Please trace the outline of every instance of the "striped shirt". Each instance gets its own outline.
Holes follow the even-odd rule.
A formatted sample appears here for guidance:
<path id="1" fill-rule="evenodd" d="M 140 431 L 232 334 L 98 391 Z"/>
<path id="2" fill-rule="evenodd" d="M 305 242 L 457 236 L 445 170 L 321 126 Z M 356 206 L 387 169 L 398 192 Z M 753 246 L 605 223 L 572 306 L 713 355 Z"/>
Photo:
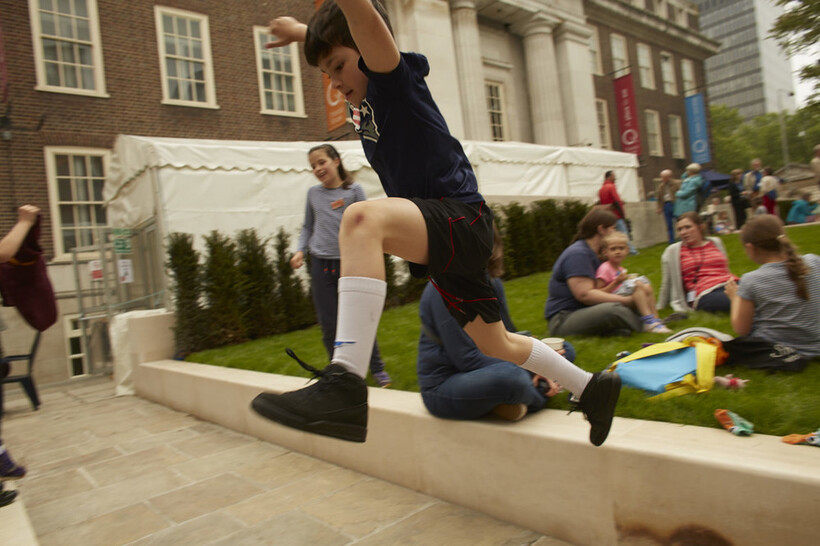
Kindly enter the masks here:
<path id="1" fill-rule="evenodd" d="M 680 259 L 682 279 L 687 293 L 694 291 L 698 295 L 715 286 L 726 282 L 731 278 L 735 278 L 729 270 L 728 259 L 713 242 L 707 241 L 704 245 L 697 247 L 689 247 L 685 245 L 681 245 Z"/>
<path id="2" fill-rule="evenodd" d="M 364 191 L 360 184 L 354 183 L 348 188 L 327 188 L 322 185 L 313 186 L 308 191 L 304 222 L 297 247 L 298 251 L 307 252 L 312 256 L 325 259 L 340 259 L 340 254 L 338 240 L 338 234 L 343 213 L 350 204 L 366 200 Z"/>
<path id="3" fill-rule="evenodd" d="M 810 270 L 806 278 L 809 300 L 800 299 L 796 293 L 796 286 L 788 276 L 785 262 L 770 263 L 764 264 L 756 270 L 743 275 L 738 287 L 739 297 L 754 303 L 754 315 L 750 335 L 792 347 L 805 356 L 812 357 L 820 355 L 820 256 L 813 254 L 803 255 L 804 261 Z"/>

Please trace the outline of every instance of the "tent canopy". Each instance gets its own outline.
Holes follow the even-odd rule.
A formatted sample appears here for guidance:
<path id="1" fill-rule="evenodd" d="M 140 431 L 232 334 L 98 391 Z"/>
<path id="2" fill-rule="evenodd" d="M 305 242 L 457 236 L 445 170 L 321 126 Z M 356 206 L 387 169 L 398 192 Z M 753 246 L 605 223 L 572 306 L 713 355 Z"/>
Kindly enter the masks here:
<path id="1" fill-rule="evenodd" d="M 157 220 L 162 238 L 173 232 L 192 233 L 201 249 L 203 236 L 215 229 L 231 237 L 240 229 L 254 228 L 262 237 L 275 234 L 281 226 L 296 239 L 303 221 L 307 189 L 317 183 L 308 164 L 307 152 L 317 142 L 276 142 L 179 139 L 121 135 L 117 138 L 104 190 L 111 227 L 138 227 L 151 220 Z M 563 197 L 595 200 L 606 170 L 616 172 L 618 192 L 626 202 L 640 200 L 637 157 L 631 154 L 587 148 L 563 148 L 521 143 L 465 142 L 462 146 L 476 171 L 481 193 L 491 202 L 494 196 Z M 346 168 L 363 187 L 369 200 L 384 196 L 379 180 L 367 161 L 358 140 L 334 142 Z"/>

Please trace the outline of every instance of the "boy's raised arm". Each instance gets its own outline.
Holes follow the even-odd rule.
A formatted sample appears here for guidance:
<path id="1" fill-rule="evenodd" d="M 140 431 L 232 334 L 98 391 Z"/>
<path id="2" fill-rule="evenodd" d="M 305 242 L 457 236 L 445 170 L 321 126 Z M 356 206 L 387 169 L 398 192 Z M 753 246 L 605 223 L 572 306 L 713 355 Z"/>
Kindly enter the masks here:
<path id="1" fill-rule="evenodd" d="M 336 0 L 337 4 L 344 14 L 352 36 L 368 68 L 376 73 L 387 73 L 395 69 L 399 62 L 400 57 L 397 45 L 387 25 L 370 0 Z"/>
<path id="2" fill-rule="evenodd" d="M 285 16 L 273 19 L 269 24 L 268 32 L 276 38 L 265 44 L 266 48 L 282 47 L 294 42 L 304 42 L 308 26 L 291 17 Z"/>

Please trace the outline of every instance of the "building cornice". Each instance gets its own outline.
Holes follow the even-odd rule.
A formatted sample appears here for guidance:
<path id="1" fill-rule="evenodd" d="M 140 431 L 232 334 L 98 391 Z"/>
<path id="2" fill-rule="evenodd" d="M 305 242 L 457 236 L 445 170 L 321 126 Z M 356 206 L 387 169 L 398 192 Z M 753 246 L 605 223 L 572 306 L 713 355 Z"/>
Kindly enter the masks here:
<path id="1" fill-rule="evenodd" d="M 665 37 L 677 39 L 697 52 L 701 58 L 706 58 L 717 53 L 720 47 L 720 42 L 709 38 L 697 31 L 680 25 L 662 17 L 619 0 L 584 0 L 586 14 L 588 19 L 596 19 L 600 16 L 608 17 L 608 21 L 613 27 L 626 29 L 637 23 L 648 30 L 653 31 Z"/>

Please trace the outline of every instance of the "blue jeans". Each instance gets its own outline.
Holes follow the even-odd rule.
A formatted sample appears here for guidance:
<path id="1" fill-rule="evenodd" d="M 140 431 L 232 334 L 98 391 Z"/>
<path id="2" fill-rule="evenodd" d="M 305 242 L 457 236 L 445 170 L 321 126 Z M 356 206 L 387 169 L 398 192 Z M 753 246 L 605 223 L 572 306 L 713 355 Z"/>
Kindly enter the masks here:
<path id="1" fill-rule="evenodd" d="M 636 248 L 633 244 L 631 238 L 629 234 L 628 228 L 625 220 L 621 218 L 616 220 L 615 229 L 623 233 L 627 234 L 628 238 L 628 242 L 630 254 L 637 254 L 638 252 Z"/>
<path id="2" fill-rule="evenodd" d="M 697 302 L 696 310 L 714 313 L 731 311 L 731 302 L 725 292 L 725 288 L 721 287 L 710 292 L 700 297 Z"/>
<path id="3" fill-rule="evenodd" d="M 665 201 L 663 207 L 663 212 L 667 228 L 669 245 L 675 243 L 676 239 L 675 240 L 674 217 L 673 213 L 674 207 L 674 203 L 670 201 Z"/>
<path id="4" fill-rule="evenodd" d="M 526 404 L 529 413 L 537 412 L 544 407 L 548 399 L 532 385 L 532 375 L 528 370 L 509 362 L 499 362 L 485 367 L 451 376 L 437 386 L 421 390 L 421 395 L 424 403 L 430 413 L 441 418 L 465 420 L 476 419 L 489 414 L 494 407 L 500 404 Z M 575 354 L 574 347 L 565 341 L 564 347 L 567 351 L 564 357 L 574 362 Z"/>

